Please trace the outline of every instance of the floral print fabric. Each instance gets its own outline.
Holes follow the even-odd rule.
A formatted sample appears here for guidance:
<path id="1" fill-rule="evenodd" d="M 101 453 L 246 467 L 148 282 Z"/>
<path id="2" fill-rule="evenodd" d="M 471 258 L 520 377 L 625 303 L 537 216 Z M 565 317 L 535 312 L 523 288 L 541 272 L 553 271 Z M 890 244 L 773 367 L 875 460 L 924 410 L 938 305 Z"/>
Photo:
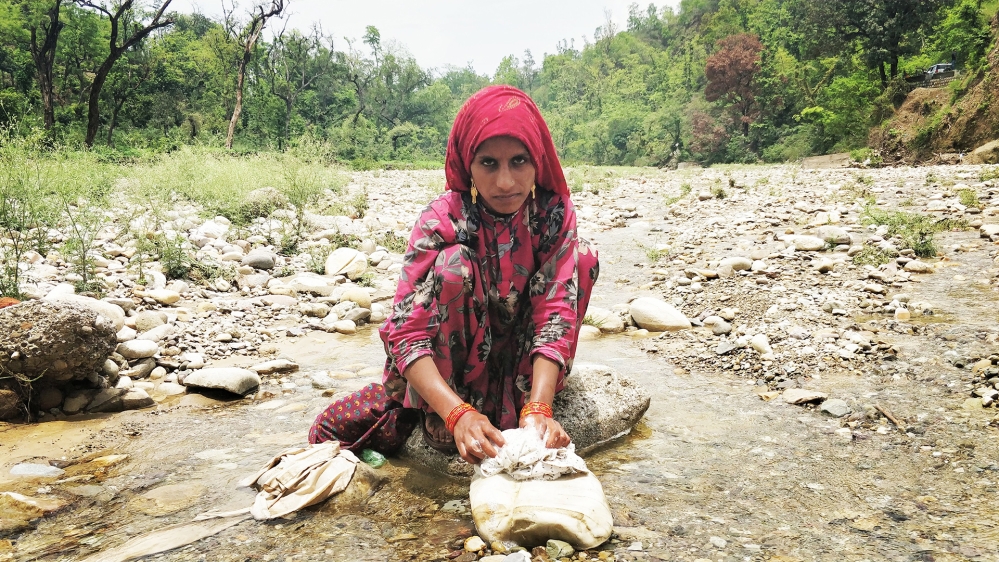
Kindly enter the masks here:
<path id="1" fill-rule="evenodd" d="M 379 331 L 388 355 L 383 380 L 387 394 L 407 407 L 432 411 L 402 375 L 411 362 L 430 355 L 448 386 L 501 429 L 518 427 L 518 413 L 530 392 L 533 376 L 532 359 L 537 353 L 561 365 L 556 392 L 562 389 L 575 353 L 578 333 L 599 268 L 595 250 L 577 235 L 575 213 L 568 196 L 538 188 L 536 198 L 528 200 L 517 213 L 499 217 L 472 203 L 468 193 L 449 191 L 431 203 L 420 215 L 411 237 L 391 316 Z"/>

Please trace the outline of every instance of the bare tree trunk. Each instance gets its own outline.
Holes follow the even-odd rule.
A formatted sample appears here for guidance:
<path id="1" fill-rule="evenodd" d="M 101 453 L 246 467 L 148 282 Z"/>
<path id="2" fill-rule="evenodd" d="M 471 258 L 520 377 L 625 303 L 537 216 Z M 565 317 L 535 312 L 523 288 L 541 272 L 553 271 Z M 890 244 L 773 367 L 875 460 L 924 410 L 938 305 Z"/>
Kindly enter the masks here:
<path id="1" fill-rule="evenodd" d="M 47 12 L 48 22 L 40 26 L 43 36 L 41 45 L 38 44 L 38 28 L 32 27 L 30 31 L 30 41 L 29 48 L 35 67 L 42 100 L 43 110 L 44 128 L 51 132 L 54 127 L 54 86 L 53 73 L 54 61 L 59 34 L 64 25 L 59 18 L 62 0 L 55 0 Z"/>
<path id="2" fill-rule="evenodd" d="M 111 118 L 108 129 L 107 140 L 107 147 L 113 147 L 113 134 L 118 122 L 118 117 L 126 98 L 123 96 L 117 100 L 113 109 Z"/>
<path id="3" fill-rule="evenodd" d="M 231 149 L 233 144 L 235 128 L 239 120 L 242 109 L 246 70 L 251 59 L 253 50 L 260 34 L 266 25 L 267 21 L 273 17 L 280 16 L 286 6 L 286 0 L 271 0 L 271 5 L 266 11 L 263 5 L 256 6 L 250 20 L 240 35 L 240 43 L 243 48 L 243 52 L 237 70 L 237 78 L 234 109 L 229 124 L 225 145 L 226 149 Z"/>

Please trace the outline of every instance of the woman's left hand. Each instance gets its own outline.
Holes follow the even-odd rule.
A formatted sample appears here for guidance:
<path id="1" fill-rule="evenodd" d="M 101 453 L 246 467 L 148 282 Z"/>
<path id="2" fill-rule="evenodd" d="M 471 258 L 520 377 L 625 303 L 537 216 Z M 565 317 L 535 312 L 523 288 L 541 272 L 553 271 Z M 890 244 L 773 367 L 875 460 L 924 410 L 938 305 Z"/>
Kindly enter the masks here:
<path id="1" fill-rule="evenodd" d="M 571 441 L 568 435 L 558 421 L 540 414 L 533 414 L 520 417 L 520 427 L 534 429 L 545 442 L 546 448 L 559 448 L 568 446 Z"/>

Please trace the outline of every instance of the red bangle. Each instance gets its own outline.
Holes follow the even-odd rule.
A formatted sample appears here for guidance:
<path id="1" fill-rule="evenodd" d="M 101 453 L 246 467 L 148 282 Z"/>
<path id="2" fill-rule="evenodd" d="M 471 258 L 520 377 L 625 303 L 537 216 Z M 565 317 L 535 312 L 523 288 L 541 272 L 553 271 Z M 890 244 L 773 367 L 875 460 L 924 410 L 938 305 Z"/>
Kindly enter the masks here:
<path id="1" fill-rule="evenodd" d="M 446 429 L 453 434 L 456 425 L 459 419 L 465 414 L 475 410 L 469 403 L 463 403 L 455 406 L 447 416 L 445 421 Z"/>
<path id="2" fill-rule="evenodd" d="M 551 406 L 543 402 L 527 402 L 520 412 L 521 419 L 525 416 L 539 414 L 549 418 L 553 418 L 553 410 Z"/>

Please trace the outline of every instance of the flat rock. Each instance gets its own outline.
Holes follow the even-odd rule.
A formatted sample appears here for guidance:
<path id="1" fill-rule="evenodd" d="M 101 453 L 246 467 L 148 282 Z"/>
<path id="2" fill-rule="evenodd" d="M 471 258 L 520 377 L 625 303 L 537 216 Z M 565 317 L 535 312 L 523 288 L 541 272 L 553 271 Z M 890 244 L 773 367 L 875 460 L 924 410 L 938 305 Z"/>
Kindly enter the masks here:
<path id="1" fill-rule="evenodd" d="M 825 393 L 804 389 L 786 389 L 781 396 L 784 401 L 789 404 L 801 404 L 825 400 L 829 395 Z"/>
<path id="2" fill-rule="evenodd" d="M 48 464 L 32 463 L 19 463 L 10 468 L 10 473 L 12 476 L 27 477 L 57 477 L 63 475 L 66 471 Z"/>
<path id="3" fill-rule="evenodd" d="M 124 410 L 130 410 L 139 409 L 151 406 L 155 404 L 154 400 L 142 389 L 132 388 L 127 391 L 121 398 L 122 404 Z"/>
<path id="4" fill-rule="evenodd" d="M 612 439 L 625 434 L 642 418 L 650 403 L 650 394 L 629 377 L 614 371 L 607 366 L 591 364 L 577 364 L 567 378 L 565 389 L 556 396 L 553 407 L 555 417 L 563 426 L 575 445 L 577 452 L 583 453 Z M 470 478 L 472 468 L 456 455 L 444 455 L 424 444 L 421 430 L 413 432 L 400 453 L 443 474 Z"/>
<path id="5" fill-rule="evenodd" d="M 754 261 L 750 258 L 739 256 L 735 256 L 733 257 L 729 257 L 722 259 L 719 265 L 719 270 L 723 268 L 730 268 L 734 271 L 739 271 L 750 270 Z"/>
<path id="6" fill-rule="evenodd" d="M 259 374 L 270 374 L 277 373 L 294 372 L 299 369 L 299 365 L 296 363 L 287 359 L 277 359 L 258 364 L 250 367 L 250 370 L 257 372 Z"/>
<path id="7" fill-rule="evenodd" d="M 167 305 L 171 305 L 179 301 L 181 297 L 178 292 L 166 289 L 152 289 L 154 290 L 145 291 L 142 295 L 151 298 L 159 304 Z"/>
<path id="8" fill-rule="evenodd" d="M 818 228 L 814 235 L 827 243 L 838 245 L 846 245 L 851 244 L 852 240 L 849 232 L 843 228 L 834 226 L 825 225 Z"/>
<path id="9" fill-rule="evenodd" d="M 602 333 L 619 333 L 624 331 L 624 324 L 622 319 L 616 314 L 609 310 L 597 307 L 590 306 L 586 312 L 586 316 L 591 324 L 599 329 Z"/>
<path id="10" fill-rule="evenodd" d="M 633 300 L 630 306 L 630 312 L 637 325 L 641 328 L 656 332 L 685 330 L 691 328 L 690 321 L 676 308 L 659 299 L 648 297 L 644 297 Z"/>
<path id="11" fill-rule="evenodd" d="M 204 368 L 195 371 L 184 378 L 184 386 L 191 387 L 225 390 L 234 394 L 243 395 L 260 385 L 260 378 L 258 374 L 251 370 L 233 367 L 220 367 L 216 368 Z"/>

